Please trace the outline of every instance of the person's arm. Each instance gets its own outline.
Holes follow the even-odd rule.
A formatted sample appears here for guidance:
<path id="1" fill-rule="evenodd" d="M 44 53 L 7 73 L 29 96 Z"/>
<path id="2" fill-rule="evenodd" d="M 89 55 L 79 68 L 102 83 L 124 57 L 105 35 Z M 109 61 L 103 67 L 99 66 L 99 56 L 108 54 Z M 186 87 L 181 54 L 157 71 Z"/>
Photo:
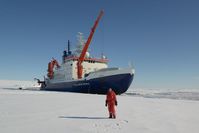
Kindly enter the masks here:
<path id="1" fill-rule="evenodd" d="M 115 92 L 114 94 L 115 103 L 116 107 L 118 104 Z"/>
<path id="2" fill-rule="evenodd" d="M 105 106 L 107 106 L 108 102 L 108 96 L 107 94 L 105 102 Z"/>

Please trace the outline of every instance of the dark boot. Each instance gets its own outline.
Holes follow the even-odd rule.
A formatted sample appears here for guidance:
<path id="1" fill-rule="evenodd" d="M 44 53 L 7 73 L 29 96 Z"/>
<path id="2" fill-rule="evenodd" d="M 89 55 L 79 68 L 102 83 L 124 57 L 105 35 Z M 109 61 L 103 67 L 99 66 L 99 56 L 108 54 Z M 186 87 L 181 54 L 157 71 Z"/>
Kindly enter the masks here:
<path id="1" fill-rule="evenodd" d="M 114 114 L 113 113 L 113 118 L 116 119 L 116 115 Z"/>
<path id="2" fill-rule="evenodd" d="M 111 112 L 109 115 L 109 118 L 112 118 L 113 117 Z"/>

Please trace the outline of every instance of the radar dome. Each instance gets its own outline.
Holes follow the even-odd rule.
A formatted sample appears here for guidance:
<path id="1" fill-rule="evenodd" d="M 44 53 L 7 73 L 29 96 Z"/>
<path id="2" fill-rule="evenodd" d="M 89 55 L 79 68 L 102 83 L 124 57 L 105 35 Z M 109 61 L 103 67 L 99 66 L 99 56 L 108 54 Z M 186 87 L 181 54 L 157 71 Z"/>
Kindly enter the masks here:
<path id="1" fill-rule="evenodd" d="M 86 58 L 89 58 L 90 57 L 90 53 L 88 52 L 86 52 Z"/>

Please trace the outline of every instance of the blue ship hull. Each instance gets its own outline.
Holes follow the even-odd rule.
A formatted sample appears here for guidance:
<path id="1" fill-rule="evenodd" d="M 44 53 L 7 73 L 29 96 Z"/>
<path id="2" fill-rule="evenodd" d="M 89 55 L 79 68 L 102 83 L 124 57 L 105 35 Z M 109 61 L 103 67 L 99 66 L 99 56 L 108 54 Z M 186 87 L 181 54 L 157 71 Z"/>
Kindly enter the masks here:
<path id="1" fill-rule="evenodd" d="M 121 94 L 127 91 L 130 85 L 133 80 L 134 75 L 128 74 L 118 74 L 120 75 L 115 75 L 98 78 L 88 80 L 76 81 L 67 82 L 55 83 L 50 83 L 46 85 L 47 86 L 41 88 L 41 90 L 56 91 L 74 92 L 78 93 L 82 93 L 99 94 L 106 94 L 108 89 L 111 88 L 115 91 L 116 94 Z"/>

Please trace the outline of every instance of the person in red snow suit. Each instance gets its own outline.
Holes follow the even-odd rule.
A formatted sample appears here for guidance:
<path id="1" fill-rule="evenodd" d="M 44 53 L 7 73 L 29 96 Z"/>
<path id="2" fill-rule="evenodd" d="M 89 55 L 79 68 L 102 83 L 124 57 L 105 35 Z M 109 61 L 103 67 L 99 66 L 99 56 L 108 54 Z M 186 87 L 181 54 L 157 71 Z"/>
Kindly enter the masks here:
<path id="1" fill-rule="evenodd" d="M 110 88 L 107 93 L 105 106 L 109 105 L 108 106 L 109 116 L 109 118 L 116 118 L 115 104 L 117 107 L 117 101 L 115 92 Z"/>

